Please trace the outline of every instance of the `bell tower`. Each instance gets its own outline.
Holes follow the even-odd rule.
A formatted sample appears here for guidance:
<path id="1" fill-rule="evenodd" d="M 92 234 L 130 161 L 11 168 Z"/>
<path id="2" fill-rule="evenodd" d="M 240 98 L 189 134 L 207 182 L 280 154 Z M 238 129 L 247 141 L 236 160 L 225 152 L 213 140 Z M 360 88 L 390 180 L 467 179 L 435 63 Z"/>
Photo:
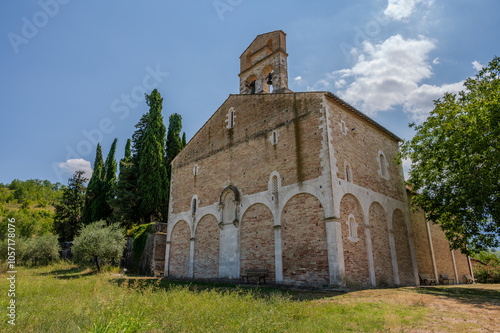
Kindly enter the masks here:
<path id="1" fill-rule="evenodd" d="M 287 57 L 286 48 L 286 35 L 283 31 L 279 30 L 273 32 L 262 34 L 256 37 L 247 49 L 243 53 L 240 57 L 240 94 L 284 93 L 291 92 L 288 88 Z"/>

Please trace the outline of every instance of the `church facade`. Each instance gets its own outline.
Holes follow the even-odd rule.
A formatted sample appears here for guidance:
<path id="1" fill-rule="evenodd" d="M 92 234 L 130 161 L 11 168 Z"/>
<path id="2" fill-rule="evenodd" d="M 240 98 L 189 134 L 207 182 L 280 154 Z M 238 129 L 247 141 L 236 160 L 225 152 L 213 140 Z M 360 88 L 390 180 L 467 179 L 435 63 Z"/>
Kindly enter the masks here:
<path id="1" fill-rule="evenodd" d="M 462 274 L 470 274 L 468 258 L 457 252 L 450 251 L 447 242 L 438 226 L 429 224 L 421 213 L 410 212 L 402 167 L 393 162 L 398 152 L 400 138 L 330 92 L 293 92 L 288 89 L 286 35 L 281 30 L 257 36 L 241 56 L 240 94 L 230 95 L 173 161 L 167 237 L 165 256 L 165 276 L 200 279 L 239 279 L 247 269 L 266 269 L 269 275 L 267 280 L 275 283 L 313 285 L 418 285 L 418 272 L 435 276 L 444 272 L 460 283 Z"/>

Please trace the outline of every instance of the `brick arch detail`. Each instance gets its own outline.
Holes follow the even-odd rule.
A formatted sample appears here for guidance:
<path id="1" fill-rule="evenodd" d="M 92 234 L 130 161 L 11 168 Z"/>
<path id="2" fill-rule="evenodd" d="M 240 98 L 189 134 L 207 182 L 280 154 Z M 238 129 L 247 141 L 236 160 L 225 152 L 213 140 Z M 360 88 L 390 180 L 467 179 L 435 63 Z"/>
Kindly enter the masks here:
<path id="1" fill-rule="evenodd" d="M 313 195 L 306 193 L 298 193 L 291 197 L 282 208 L 281 215 L 282 256 L 283 260 L 283 282 L 287 284 L 311 284 L 322 285 L 329 284 L 329 273 L 328 256 L 326 238 L 326 228 L 324 216 L 325 212 L 321 201 Z"/>
<path id="2" fill-rule="evenodd" d="M 382 204 L 374 200 L 370 206 L 368 219 L 371 227 L 371 234 L 375 279 L 377 285 L 390 285 L 395 284 L 392 255 L 390 242 L 389 227 L 387 217 L 387 213 Z"/>
<path id="3" fill-rule="evenodd" d="M 276 281 L 275 256 L 274 217 L 271 209 L 262 203 L 256 203 L 247 208 L 242 216 L 241 222 L 239 226 L 240 232 L 240 274 L 244 274 L 246 269 L 268 269 L 268 277 L 269 281 Z"/>
<path id="4" fill-rule="evenodd" d="M 392 214 L 392 228 L 395 242 L 396 254 L 396 258 L 400 283 L 404 285 L 409 285 L 414 284 L 414 277 L 415 273 L 413 268 L 410 238 L 410 231 L 407 220 L 403 211 L 399 209 L 395 209 Z"/>
<path id="5" fill-rule="evenodd" d="M 347 282 L 349 283 L 366 285 L 373 284 L 372 271 L 369 266 L 372 266 L 372 254 L 368 252 L 371 247 L 371 240 L 366 237 L 368 233 L 364 231 L 367 226 L 365 216 L 365 212 L 360 202 L 356 196 L 350 193 L 346 193 L 342 198 L 339 205 L 344 255 L 344 262 Z M 349 239 L 349 231 L 348 220 L 349 216 L 353 216 L 358 226 L 357 234 L 358 240 L 354 241 Z"/>
<path id="6" fill-rule="evenodd" d="M 186 221 L 182 220 L 177 222 L 175 226 L 174 225 L 172 229 L 171 234 L 175 235 L 172 240 L 170 244 L 169 274 L 175 277 L 189 277 L 190 257 L 190 249 L 191 229 L 189 224 Z"/>
<path id="7" fill-rule="evenodd" d="M 220 231 L 217 219 L 213 214 L 206 214 L 196 223 L 194 252 L 193 275 L 196 278 L 219 278 L 219 263 Z"/>

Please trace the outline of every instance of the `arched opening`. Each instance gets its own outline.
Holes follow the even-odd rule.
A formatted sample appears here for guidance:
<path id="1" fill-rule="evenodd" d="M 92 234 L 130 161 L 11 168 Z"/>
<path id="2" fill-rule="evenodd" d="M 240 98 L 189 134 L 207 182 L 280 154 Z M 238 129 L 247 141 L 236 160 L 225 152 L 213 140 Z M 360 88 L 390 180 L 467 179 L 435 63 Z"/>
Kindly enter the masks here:
<path id="1" fill-rule="evenodd" d="M 257 79 L 256 75 L 250 75 L 246 81 L 246 87 L 249 94 L 255 94 L 256 92 L 256 83 Z"/>
<path id="2" fill-rule="evenodd" d="M 195 199 L 193 199 L 192 204 L 192 214 L 196 214 L 197 206 L 197 200 Z"/>
<path id="3" fill-rule="evenodd" d="M 379 156 L 380 172 L 381 176 L 385 178 L 388 176 L 387 166 L 387 162 L 385 157 L 383 153 L 381 152 L 379 152 Z"/>
<path id="4" fill-rule="evenodd" d="M 348 182 L 352 182 L 352 176 L 351 169 L 348 163 L 347 165 L 346 163 L 345 168 L 345 180 Z"/>
<path id="5" fill-rule="evenodd" d="M 240 220 L 238 215 L 239 211 L 240 196 L 238 190 L 233 186 L 228 186 L 222 193 L 220 199 L 220 204 L 222 208 L 221 216 L 222 218 L 222 223 L 234 223 Z"/>
<path id="6" fill-rule="evenodd" d="M 273 83 L 275 79 L 274 76 L 274 70 L 272 66 L 271 65 L 267 65 L 262 72 L 262 76 L 264 81 L 263 88 L 263 92 L 266 93 L 272 93 L 273 91 Z"/>
<path id="7" fill-rule="evenodd" d="M 277 195 L 278 193 L 278 178 L 275 174 L 272 179 L 273 187 L 273 195 Z"/>

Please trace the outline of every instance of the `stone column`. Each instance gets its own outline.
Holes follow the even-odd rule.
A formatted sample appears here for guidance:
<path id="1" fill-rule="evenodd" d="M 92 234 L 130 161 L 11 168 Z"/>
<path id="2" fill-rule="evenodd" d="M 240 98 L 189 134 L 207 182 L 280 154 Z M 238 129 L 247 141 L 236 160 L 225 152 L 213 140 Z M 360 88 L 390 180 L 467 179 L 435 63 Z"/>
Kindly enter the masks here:
<path id="1" fill-rule="evenodd" d="M 279 283 L 277 284 L 283 283 L 283 273 L 282 252 L 282 242 L 281 229 L 281 225 L 276 225 L 272 228 L 274 228 L 275 242 L 275 267 L 276 283 Z"/>
<path id="2" fill-rule="evenodd" d="M 194 276 L 194 257 L 195 243 L 195 239 L 194 237 L 190 239 L 190 253 L 189 272 L 189 278 L 193 278 Z"/>
<path id="3" fill-rule="evenodd" d="M 166 243 L 165 260 L 164 275 L 165 277 L 169 276 L 169 259 L 170 253 L 171 241 L 167 241 Z"/>
<path id="4" fill-rule="evenodd" d="M 396 249 L 394 237 L 394 231 L 391 229 L 389 229 L 389 237 L 391 256 L 393 268 L 394 280 L 395 285 L 400 285 L 399 272 L 397 260 Z"/>
<path id="5" fill-rule="evenodd" d="M 345 268 L 343 248 L 342 238 L 341 223 L 338 219 L 327 219 L 325 222 L 326 229 L 327 251 L 329 267 L 330 283 L 332 285 L 341 285 L 345 284 Z"/>
<path id="6" fill-rule="evenodd" d="M 376 282 L 374 266 L 373 251 L 372 247 L 371 234 L 371 227 L 365 225 L 364 231 L 365 231 L 366 246 L 368 263 L 369 272 L 370 278 L 370 282 L 372 286 L 376 286 Z"/>
<path id="7" fill-rule="evenodd" d="M 426 221 L 426 226 L 428 237 L 429 244 L 431 255 L 431 261 L 433 266 L 434 274 L 434 278 L 436 279 L 436 283 L 439 283 L 439 276 L 438 276 L 436 263 L 435 256 L 434 252 L 432 239 L 429 221 Z"/>

